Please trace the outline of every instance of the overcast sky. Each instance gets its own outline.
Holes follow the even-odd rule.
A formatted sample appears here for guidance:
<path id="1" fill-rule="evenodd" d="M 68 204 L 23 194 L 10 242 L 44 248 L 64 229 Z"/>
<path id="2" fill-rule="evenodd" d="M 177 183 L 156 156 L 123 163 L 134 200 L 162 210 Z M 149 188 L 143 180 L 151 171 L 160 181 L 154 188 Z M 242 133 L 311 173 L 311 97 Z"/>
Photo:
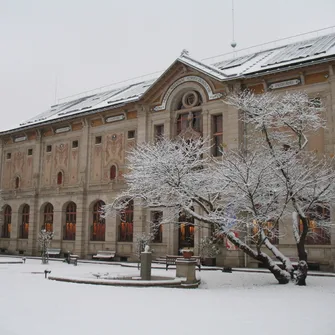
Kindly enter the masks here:
<path id="1" fill-rule="evenodd" d="M 201 59 L 231 51 L 232 31 L 232 0 L 226 0 L 74 0 L 0 0 L 0 67 L 1 129 L 6 129 L 46 110 L 59 99 L 71 95 L 167 68 L 179 55 L 182 49 L 188 49 L 192 58 Z M 235 0 L 235 38 L 238 49 L 335 25 L 335 0 Z"/>

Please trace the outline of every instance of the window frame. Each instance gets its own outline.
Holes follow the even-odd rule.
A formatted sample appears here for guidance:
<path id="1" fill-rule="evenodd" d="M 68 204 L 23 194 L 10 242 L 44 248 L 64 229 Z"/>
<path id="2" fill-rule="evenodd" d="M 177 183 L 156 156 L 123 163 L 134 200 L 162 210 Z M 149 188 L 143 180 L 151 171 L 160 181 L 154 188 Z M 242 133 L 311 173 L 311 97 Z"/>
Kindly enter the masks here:
<path id="1" fill-rule="evenodd" d="M 222 152 L 223 134 L 223 117 L 222 113 L 217 115 L 213 115 L 212 118 L 213 136 L 212 134 L 213 140 L 213 146 L 212 153 L 214 157 L 218 157 L 222 156 Z"/>
<path id="2" fill-rule="evenodd" d="M 44 208 L 43 215 L 43 224 L 42 229 L 43 229 L 48 232 L 53 232 L 53 228 L 54 212 L 54 208 L 52 204 L 51 203 L 47 203 Z"/>
<path id="3" fill-rule="evenodd" d="M 197 132 L 201 134 L 202 134 L 203 125 L 202 112 L 201 108 L 197 107 L 196 107 L 186 110 L 180 110 L 177 115 L 176 122 L 176 134 L 177 136 L 184 132 L 189 126 L 189 122 L 188 118 L 190 111 L 192 114 L 192 129 Z"/>
<path id="4" fill-rule="evenodd" d="M 133 242 L 133 236 L 134 214 L 134 204 L 133 200 L 129 200 L 131 201 L 128 201 L 127 207 L 120 212 L 120 220 L 118 232 L 118 242 Z"/>
<path id="5" fill-rule="evenodd" d="M 76 237 L 76 225 L 77 207 L 76 203 L 72 202 L 71 202 L 67 204 L 65 211 L 65 222 L 63 232 L 63 240 L 74 241 Z"/>
<path id="6" fill-rule="evenodd" d="M 64 176 L 62 171 L 59 171 L 57 174 L 57 185 L 59 186 L 63 185 L 64 180 Z"/>
<path id="7" fill-rule="evenodd" d="M 20 239 L 28 239 L 29 233 L 29 226 L 30 210 L 30 206 L 27 204 L 26 203 L 22 209 L 21 217 L 20 234 Z"/>
<path id="8" fill-rule="evenodd" d="M 105 205 L 105 201 L 99 200 L 94 203 L 92 211 L 92 215 L 91 234 L 91 241 L 105 241 L 106 226 L 105 219 L 106 218 L 101 217 L 102 213 L 101 211 L 101 207 Z"/>
<path id="9" fill-rule="evenodd" d="M 6 205 L 5 210 L 4 208 L 3 219 L 4 219 L 2 228 L 2 232 L 1 237 L 4 238 L 10 238 L 11 236 L 11 231 L 12 209 L 10 205 Z"/>
<path id="10" fill-rule="evenodd" d="M 163 212 L 161 211 L 152 211 L 151 214 L 151 219 L 152 223 L 151 232 L 153 237 L 152 239 L 152 243 L 162 243 L 163 241 L 163 227 L 161 223 L 161 222 L 163 218 Z"/>

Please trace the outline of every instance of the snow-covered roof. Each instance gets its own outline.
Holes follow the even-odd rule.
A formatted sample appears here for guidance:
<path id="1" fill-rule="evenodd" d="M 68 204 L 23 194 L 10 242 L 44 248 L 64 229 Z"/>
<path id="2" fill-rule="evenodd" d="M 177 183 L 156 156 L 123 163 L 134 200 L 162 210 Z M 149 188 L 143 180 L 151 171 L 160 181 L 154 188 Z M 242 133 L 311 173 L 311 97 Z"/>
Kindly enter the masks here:
<path id="1" fill-rule="evenodd" d="M 220 81 L 225 81 L 268 73 L 281 68 L 299 66 L 303 63 L 308 63 L 312 61 L 322 61 L 327 58 L 335 57 L 335 33 L 317 37 L 293 43 L 258 51 L 241 56 L 234 57 L 230 54 L 228 59 L 225 55 L 217 57 L 215 63 L 211 64 L 214 60 L 208 61 L 199 61 L 192 58 L 186 54 L 181 55 L 173 64 L 180 62 L 187 65 Z M 133 83 L 124 86 L 115 88 L 101 93 L 92 94 L 82 97 L 73 99 L 50 107 L 50 109 L 38 115 L 23 122 L 17 127 L 13 128 L 13 130 L 23 127 L 27 127 L 87 112 L 91 112 L 112 106 L 113 107 L 135 101 L 140 99 L 143 94 L 153 85 L 157 78 Z"/>
<path id="2" fill-rule="evenodd" d="M 81 113 L 126 103 L 138 100 L 141 96 L 152 84 L 156 80 L 153 79 L 144 81 L 117 88 L 101 93 L 93 94 L 51 106 L 50 109 L 20 124 L 21 127 L 45 122 Z"/>
<path id="3" fill-rule="evenodd" d="M 335 33 L 327 35 L 313 38 L 265 50 L 259 51 L 238 57 L 232 58 L 231 56 L 227 59 L 218 60 L 212 65 L 216 68 L 221 70 L 228 78 L 252 75 L 262 72 L 266 72 L 283 67 L 296 65 L 301 63 L 314 61 L 328 57 L 335 56 Z"/>

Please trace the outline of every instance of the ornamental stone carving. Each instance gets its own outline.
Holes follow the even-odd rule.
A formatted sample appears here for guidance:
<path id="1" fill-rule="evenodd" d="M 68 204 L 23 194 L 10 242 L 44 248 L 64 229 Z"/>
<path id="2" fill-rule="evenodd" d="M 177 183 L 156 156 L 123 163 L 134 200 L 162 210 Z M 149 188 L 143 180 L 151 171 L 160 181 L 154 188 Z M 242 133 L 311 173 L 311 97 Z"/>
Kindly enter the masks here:
<path id="1" fill-rule="evenodd" d="M 223 96 L 222 93 L 216 93 L 214 94 L 209 84 L 202 78 L 198 76 L 186 76 L 179 79 L 172 84 L 166 92 L 163 99 L 162 104 L 153 108 L 154 111 L 160 111 L 165 109 L 167 101 L 174 89 L 180 85 L 181 84 L 187 82 L 196 82 L 198 83 L 206 90 L 209 100 L 212 100 L 220 98 Z"/>

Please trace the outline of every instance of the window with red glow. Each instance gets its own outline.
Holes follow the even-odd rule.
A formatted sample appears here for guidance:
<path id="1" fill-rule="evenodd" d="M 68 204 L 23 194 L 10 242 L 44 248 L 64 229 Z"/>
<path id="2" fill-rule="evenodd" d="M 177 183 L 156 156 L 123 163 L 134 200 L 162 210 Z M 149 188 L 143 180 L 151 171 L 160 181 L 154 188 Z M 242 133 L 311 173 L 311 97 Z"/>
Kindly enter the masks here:
<path id="1" fill-rule="evenodd" d="M 121 221 L 119 227 L 119 241 L 126 242 L 132 242 L 133 240 L 133 216 L 134 210 L 133 205 L 133 201 L 129 201 L 127 207 L 120 213 Z"/>
<path id="2" fill-rule="evenodd" d="M 102 208 L 105 204 L 104 202 L 100 200 L 95 203 L 93 207 L 93 222 L 91 228 L 91 240 L 94 241 L 105 241 L 105 220 L 102 216 Z"/>
<path id="3" fill-rule="evenodd" d="M 75 240 L 76 228 L 76 204 L 73 202 L 71 202 L 67 205 L 66 210 L 66 216 L 64 230 L 64 234 L 63 239 L 66 240 Z"/>
<path id="4" fill-rule="evenodd" d="M 47 203 L 44 209 L 44 216 L 43 225 L 42 229 L 44 229 L 48 232 L 53 232 L 53 223 L 54 209 L 52 204 L 51 203 Z"/>
<path id="5" fill-rule="evenodd" d="M 28 237 L 29 223 L 29 219 L 30 209 L 29 205 L 24 205 L 22 212 L 22 220 L 20 230 L 20 238 L 23 239 L 27 239 Z"/>

